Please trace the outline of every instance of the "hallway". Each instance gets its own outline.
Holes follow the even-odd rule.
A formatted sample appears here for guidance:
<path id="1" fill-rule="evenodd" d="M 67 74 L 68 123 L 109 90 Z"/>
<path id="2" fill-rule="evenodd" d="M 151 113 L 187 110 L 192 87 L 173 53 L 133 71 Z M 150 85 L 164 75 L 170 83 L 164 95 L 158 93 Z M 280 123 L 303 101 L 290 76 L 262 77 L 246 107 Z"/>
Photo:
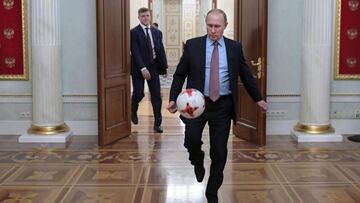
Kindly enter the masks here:
<path id="1" fill-rule="evenodd" d="M 8 190 L 11 194 L 4 202 L 32 202 L 37 203 L 64 202 L 100 202 L 185 203 L 206 203 L 204 194 L 209 170 L 210 161 L 208 153 L 209 144 L 208 139 L 208 131 L 205 131 L 203 148 L 206 152 L 205 163 L 206 173 L 204 183 L 197 183 L 192 168 L 187 159 L 187 153 L 183 145 L 183 133 L 184 127 L 176 115 L 172 115 L 164 111 L 164 134 L 156 134 L 152 132 L 152 118 L 147 115 L 150 110 L 149 101 L 142 101 L 139 112 L 139 125 L 133 127 L 131 136 L 101 149 L 97 145 L 97 136 L 75 136 L 66 147 L 57 145 L 40 145 L 18 144 L 17 140 L 18 136 L 0 136 L 0 188 Z M 228 161 L 225 171 L 224 183 L 220 190 L 220 202 L 227 203 L 237 202 L 246 203 L 291 203 L 332 203 L 343 202 L 350 203 L 360 202 L 360 151 L 359 144 L 350 142 L 345 139 L 344 143 L 298 144 L 288 136 L 277 136 L 269 135 L 267 147 L 256 147 L 230 135 Z M 163 105 L 168 104 L 165 100 Z"/>

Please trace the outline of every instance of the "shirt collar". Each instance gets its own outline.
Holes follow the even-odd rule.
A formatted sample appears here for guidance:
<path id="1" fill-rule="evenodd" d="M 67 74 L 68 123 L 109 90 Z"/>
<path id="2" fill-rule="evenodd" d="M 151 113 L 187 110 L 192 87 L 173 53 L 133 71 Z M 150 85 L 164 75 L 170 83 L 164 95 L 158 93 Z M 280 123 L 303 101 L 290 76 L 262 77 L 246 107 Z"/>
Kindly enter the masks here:
<path id="1" fill-rule="evenodd" d="M 213 45 L 214 41 L 212 40 L 207 36 L 206 41 L 206 43 L 207 47 L 211 47 Z M 224 46 L 225 41 L 224 43 L 224 37 L 223 36 L 218 40 L 218 44 L 220 47 Z"/>
<path id="2" fill-rule="evenodd" d="M 149 25 L 150 26 L 146 26 L 140 23 L 140 25 L 145 31 L 145 28 L 149 28 L 149 30 L 151 26 Z"/>

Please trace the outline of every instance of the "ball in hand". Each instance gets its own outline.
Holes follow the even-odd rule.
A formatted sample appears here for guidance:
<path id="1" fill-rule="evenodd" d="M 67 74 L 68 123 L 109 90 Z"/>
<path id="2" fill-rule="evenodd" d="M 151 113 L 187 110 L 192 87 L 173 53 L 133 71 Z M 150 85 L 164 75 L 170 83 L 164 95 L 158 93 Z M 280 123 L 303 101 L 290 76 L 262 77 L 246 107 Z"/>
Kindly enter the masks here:
<path id="1" fill-rule="evenodd" d="M 179 95 L 176 101 L 177 108 L 181 115 L 186 118 L 191 119 L 199 117 L 204 111 L 205 109 L 205 99 L 203 94 L 199 91 L 195 89 L 184 89 Z"/>

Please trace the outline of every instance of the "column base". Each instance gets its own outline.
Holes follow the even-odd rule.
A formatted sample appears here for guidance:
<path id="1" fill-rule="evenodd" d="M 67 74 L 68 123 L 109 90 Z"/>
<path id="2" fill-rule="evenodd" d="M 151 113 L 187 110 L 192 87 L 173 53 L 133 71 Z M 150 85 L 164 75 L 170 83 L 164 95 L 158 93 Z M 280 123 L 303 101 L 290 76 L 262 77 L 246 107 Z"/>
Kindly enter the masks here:
<path id="1" fill-rule="evenodd" d="M 311 134 L 325 134 L 334 133 L 335 131 L 333 127 L 329 124 L 325 125 L 306 125 L 299 122 L 295 125 L 294 130 L 296 131 Z"/>
<path id="2" fill-rule="evenodd" d="M 72 131 L 68 131 L 70 132 L 56 134 L 50 135 L 40 135 L 30 134 L 26 133 L 20 136 L 18 140 L 19 143 L 66 143 L 71 137 L 73 133 Z"/>
<path id="3" fill-rule="evenodd" d="M 64 123 L 63 124 L 56 126 L 39 126 L 32 124 L 30 128 L 29 128 L 27 132 L 28 134 L 45 135 L 53 135 L 65 133 L 70 131 L 70 128 L 66 125 L 68 124 Z"/>
<path id="4" fill-rule="evenodd" d="M 320 134 L 312 134 L 301 132 L 296 131 L 292 131 L 291 134 L 292 138 L 293 138 L 298 142 L 342 142 L 343 140 L 343 138 L 341 134 L 332 133 Z"/>

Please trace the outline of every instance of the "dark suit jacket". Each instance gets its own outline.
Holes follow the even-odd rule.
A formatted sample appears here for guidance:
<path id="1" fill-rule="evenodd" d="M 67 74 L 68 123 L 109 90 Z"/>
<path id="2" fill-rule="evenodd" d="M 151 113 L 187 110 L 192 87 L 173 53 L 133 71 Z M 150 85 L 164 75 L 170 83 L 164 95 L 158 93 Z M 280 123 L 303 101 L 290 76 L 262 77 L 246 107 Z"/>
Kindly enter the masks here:
<path id="1" fill-rule="evenodd" d="M 201 37 L 191 39 L 186 42 L 183 54 L 174 74 L 170 92 L 170 101 L 176 101 L 177 98 L 182 89 L 182 87 L 186 77 L 187 77 L 187 84 L 186 88 L 195 88 L 203 93 L 205 81 L 205 68 L 206 46 L 206 35 Z M 256 82 L 251 71 L 247 65 L 244 58 L 241 44 L 237 42 L 224 37 L 225 44 L 226 48 L 228 68 L 230 77 L 230 89 L 232 93 L 235 113 L 237 110 L 237 89 L 238 77 L 239 75 L 247 91 L 256 103 L 262 99 Z"/>
<path id="2" fill-rule="evenodd" d="M 131 30 L 131 60 L 131 74 L 134 76 L 142 77 L 141 68 L 145 67 L 150 68 L 150 55 L 148 51 L 147 44 L 146 36 L 140 24 L 132 29 Z M 166 70 L 168 66 L 164 47 L 162 41 L 162 35 L 161 31 L 151 26 L 150 30 L 152 35 L 156 57 L 157 67 L 160 74 L 166 74 Z"/>

